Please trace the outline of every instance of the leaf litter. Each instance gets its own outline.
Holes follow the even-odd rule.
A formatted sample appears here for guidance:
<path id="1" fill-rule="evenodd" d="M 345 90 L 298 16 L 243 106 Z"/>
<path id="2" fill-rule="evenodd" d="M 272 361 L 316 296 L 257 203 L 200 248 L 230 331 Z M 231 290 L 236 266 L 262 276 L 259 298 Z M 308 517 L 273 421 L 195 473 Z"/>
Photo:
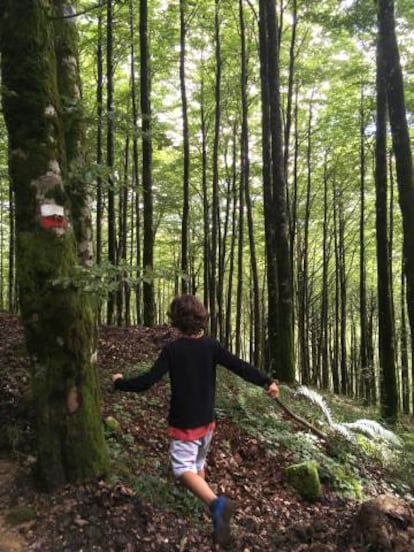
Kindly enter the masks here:
<path id="1" fill-rule="evenodd" d="M 26 399 L 29 363 L 24 350 L 23 333 L 17 317 L 0 314 L 0 372 L 1 376 L 0 419 L 3 428 L 10 428 L 0 439 L 0 450 L 13 449 L 13 460 L 5 458 L 8 468 L 0 471 L 0 550 L 7 552 L 34 551 L 51 552 L 205 552 L 213 550 L 210 518 L 205 508 L 173 481 L 168 465 L 168 445 L 166 417 L 168 408 L 168 384 L 163 382 L 141 395 L 113 393 L 110 373 L 131 369 L 136 364 L 150 364 L 164 344 L 176 336 L 168 325 L 153 328 L 131 327 L 101 327 L 99 341 L 99 367 L 102 384 L 102 417 L 113 416 L 121 422 L 122 436 L 109 435 L 108 442 L 113 452 L 113 475 L 105 480 L 99 479 L 78 485 L 68 485 L 48 494 L 37 491 L 30 472 L 33 462 L 31 422 L 33 415 Z M 284 483 L 284 469 L 293 462 L 289 450 L 271 451 L 264 443 L 242 430 L 229 419 L 219 419 L 208 463 L 207 478 L 215 492 L 225 492 L 236 503 L 233 550 L 239 552 L 367 552 L 371 546 L 358 541 L 351 533 L 360 503 L 343 498 L 329 488 L 325 488 L 322 498 L 313 504 L 304 501 Z M 33 519 L 5 529 L 5 516 L 7 512 L 22 506 L 31 508 L 35 513 Z M 373 466 L 372 479 L 379 478 L 378 468 Z"/>

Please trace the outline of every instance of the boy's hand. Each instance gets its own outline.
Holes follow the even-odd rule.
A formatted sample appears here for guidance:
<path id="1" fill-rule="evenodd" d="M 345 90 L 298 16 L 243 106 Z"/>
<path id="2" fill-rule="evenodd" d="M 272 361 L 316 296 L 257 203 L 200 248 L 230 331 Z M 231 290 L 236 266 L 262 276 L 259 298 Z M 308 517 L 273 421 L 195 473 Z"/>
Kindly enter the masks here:
<path id="1" fill-rule="evenodd" d="M 267 389 L 266 392 L 270 397 L 274 399 L 279 397 L 279 389 L 278 385 L 274 382 L 272 382 Z"/>
<path id="2" fill-rule="evenodd" d="M 119 373 L 114 373 L 116 374 L 112 374 L 112 381 L 114 382 L 119 379 L 123 379 L 123 374 Z"/>

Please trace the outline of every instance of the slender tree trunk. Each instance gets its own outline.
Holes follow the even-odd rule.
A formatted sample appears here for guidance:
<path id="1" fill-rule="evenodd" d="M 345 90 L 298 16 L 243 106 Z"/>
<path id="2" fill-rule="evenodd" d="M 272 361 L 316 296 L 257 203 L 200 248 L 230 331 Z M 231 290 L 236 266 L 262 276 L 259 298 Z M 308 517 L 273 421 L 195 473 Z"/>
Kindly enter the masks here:
<path id="1" fill-rule="evenodd" d="M 113 96 L 113 0 L 107 0 L 106 47 L 106 90 L 107 94 L 106 101 L 106 124 L 107 137 L 106 146 L 106 163 L 108 170 L 108 190 L 107 194 L 108 210 L 108 262 L 113 266 L 117 265 L 116 249 L 115 199 L 114 164 L 115 147 L 114 142 L 114 119 Z M 113 324 L 114 320 L 114 315 L 116 295 L 115 291 L 110 290 L 108 294 L 107 307 L 107 324 Z"/>
<path id="2" fill-rule="evenodd" d="M 386 134 L 387 128 L 386 119 L 387 99 L 384 58 L 384 43 L 379 36 L 377 50 L 377 105 L 375 167 L 376 199 L 376 225 L 377 247 L 378 297 L 379 337 L 379 344 L 381 379 L 380 385 L 381 395 L 381 412 L 384 418 L 391 422 L 395 422 L 398 416 L 398 397 L 396 381 L 394 332 L 390 294 L 389 252 L 388 241 L 387 198 L 387 175 Z"/>
<path id="3" fill-rule="evenodd" d="M 97 70 L 97 121 L 96 161 L 98 169 L 102 166 L 103 156 L 103 69 L 102 33 L 102 14 L 100 10 L 98 17 L 98 25 L 97 48 L 96 56 Z M 102 263 L 102 224 L 103 202 L 102 178 L 99 173 L 97 176 L 97 189 L 96 212 L 96 261 L 98 265 Z"/>
<path id="4" fill-rule="evenodd" d="M 290 44 L 289 55 L 289 67 L 288 86 L 287 95 L 286 118 L 284 133 L 284 172 L 286 176 L 288 173 L 290 137 L 292 122 L 292 105 L 294 94 L 293 95 L 294 89 L 295 64 L 296 58 L 296 39 L 298 18 L 297 5 L 297 0 L 292 0 L 292 24 Z"/>
<path id="5" fill-rule="evenodd" d="M 324 166 L 324 202 L 323 243 L 322 247 L 323 253 L 322 286 L 321 311 L 320 334 L 320 357 L 321 367 L 318 371 L 321 375 L 320 381 L 323 389 L 329 388 L 329 364 L 328 360 L 329 348 L 329 330 L 328 326 L 329 310 L 329 285 L 328 281 L 329 265 L 329 240 L 328 235 L 329 225 L 328 202 L 328 184 L 329 182 L 327 164 L 327 160 L 325 157 Z M 317 384 L 317 380 L 313 374 L 312 380 L 313 384 Z"/>
<path id="6" fill-rule="evenodd" d="M 204 77 L 202 76 L 200 96 L 201 96 L 200 103 L 201 130 L 202 150 L 202 187 L 203 209 L 203 259 L 204 257 L 203 272 L 204 304 L 206 305 L 211 305 L 210 295 L 211 261 L 210 220 L 209 199 L 207 189 L 207 129 L 205 116 L 204 99 Z"/>
<path id="7" fill-rule="evenodd" d="M 334 184 L 333 199 L 333 211 L 334 215 L 333 219 L 334 229 L 334 240 L 335 262 L 335 313 L 334 336 L 334 345 L 332 365 L 332 380 L 334 393 L 339 394 L 340 390 L 340 377 L 339 372 L 340 352 L 339 354 L 340 346 L 340 274 L 339 265 L 340 267 L 339 253 L 338 206 L 338 198 L 339 192 Z"/>
<path id="8" fill-rule="evenodd" d="M 237 161 L 237 145 L 236 140 L 233 140 L 232 157 L 232 162 L 231 185 L 230 194 L 232 198 L 231 234 L 230 241 L 229 263 L 228 276 L 227 303 L 225 319 L 225 330 L 224 343 L 227 348 L 232 349 L 232 319 L 233 309 L 232 305 L 233 297 L 233 283 L 235 259 L 235 251 L 237 235 L 237 217 L 236 215 L 238 203 L 237 184 L 237 169 L 236 165 Z"/>
<path id="9" fill-rule="evenodd" d="M 186 83 L 185 69 L 186 43 L 186 29 L 185 14 L 186 0 L 180 0 L 180 84 L 182 107 L 183 135 L 183 200 L 182 217 L 181 240 L 181 289 L 182 293 L 188 293 L 188 258 L 189 254 L 188 249 L 189 217 L 189 185 L 190 163 L 189 135 L 188 120 L 188 113 Z"/>
<path id="10" fill-rule="evenodd" d="M 141 221 L 140 198 L 139 158 L 138 149 L 138 137 L 139 133 L 138 122 L 138 108 L 137 89 L 135 67 L 135 20 L 133 0 L 130 0 L 129 7 L 130 43 L 131 102 L 133 131 L 132 160 L 133 185 L 135 192 L 135 234 L 136 240 L 135 253 L 137 270 L 136 271 L 136 282 L 135 287 L 137 323 L 142 324 L 142 301 L 141 292 L 142 288 L 141 281 L 142 274 L 141 267 Z"/>
<path id="11" fill-rule="evenodd" d="M 340 389 L 342 394 L 345 395 L 348 393 L 349 385 L 349 376 L 347 354 L 347 292 L 346 269 L 346 257 L 345 234 L 345 219 L 342 192 L 339 203 L 339 253 L 338 257 L 339 261 L 339 274 L 340 296 L 340 324 L 341 332 L 340 343 L 341 347 L 340 356 L 340 372 L 341 376 L 340 381 Z"/>
<path id="12" fill-rule="evenodd" d="M 128 271 L 126 270 L 127 250 L 127 231 L 128 209 L 128 195 L 129 188 L 128 184 L 129 176 L 129 161 L 130 139 L 128 134 L 125 141 L 124 154 L 123 182 L 119 192 L 118 227 L 119 227 L 117 260 L 119 264 L 123 265 L 123 269 L 119 276 L 119 285 L 117 291 L 117 325 L 120 326 L 126 323 L 129 316 L 126 310 L 126 299 L 128 292 Z"/>
<path id="13" fill-rule="evenodd" d="M 409 372 L 408 349 L 408 343 L 406 315 L 406 303 L 405 280 L 404 268 L 402 263 L 401 278 L 401 293 L 400 304 L 401 308 L 400 331 L 400 352 L 401 372 L 402 394 L 402 410 L 407 416 L 410 412 L 410 393 Z"/>
<path id="14" fill-rule="evenodd" d="M 218 269 L 219 273 L 219 281 L 218 286 L 222 291 L 222 301 L 224 305 L 226 299 L 224 290 L 225 282 L 227 256 L 227 242 L 230 224 L 230 218 L 235 216 L 235 212 L 231 213 L 231 209 L 233 198 L 232 192 L 233 184 L 233 177 L 236 171 L 235 162 L 236 164 L 236 159 L 234 152 L 237 142 L 237 127 L 235 122 L 233 129 L 233 136 L 231 141 L 232 145 L 232 161 L 230 167 L 227 161 L 228 155 L 229 144 L 226 145 L 225 156 L 226 192 L 225 198 L 224 219 L 222 235 L 220 240 L 221 244 L 219 250 L 219 265 Z M 220 342 L 225 342 L 226 338 L 225 329 L 226 331 L 224 309 L 221 310 L 222 319 L 220 319 L 219 330 L 219 338 Z"/>
<path id="15" fill-rule="evenodd" d="M 15 232 L 15 195 L 11 184 L 9 187 L 9 258 L 8 281 L 8 308 L 9 312 L 16 312 L 17 300 L 16 296 L 15 263 Z"/>
<path id="16" fill-rule="evenodd" d="M 214 337 L 218 332 L 218 321 L 220 314 L 220 306 L 218 302 L 217 269 L 219 238 L 219 157 L 220 132 L 221 110 L 221 49 L 220 22 L 220 0 L 215 0 L 215 56 L 216 64 L 215 87 L 215 115 L 214 134 L 213 157 L 212 198 L 212 215 L 211 238 L 211 264 L 209 293 L 210 301 L 211 332 Z"/>
<path id="17" fill-rule="evenodd" d="M 155 319 L 155 306 L 153 272 L 154 250 L 153 205 L 152 176 L 152 123 L 151 100 L 151 78 L 148 21 L 148 0 L 140 0 L 140 23 L 139 27 L 140 35 L 141 73 L 141 91 L 142 133 L 142 168 L 143 202 L 144 211 L 143 218 L 143 258 L 144 272 L 143 295 L 143 305 L 144 309 L 143 318 L 145 326 L 153 326 Z"/>
<path id="18" fill-rule="evenodd" d="M 411 333 L 411 355 L 414 359 L 414 174 L 409 132 L 405 103 L 403 79 L 395 27 L 394 0 L 377 0 L 379 39 L 382 45 L 382 50 L 381 54 L 384 67 L 390 124 L 391 128 L 393 149 L 395 157 L 400 206 L 402 215 L 404 263 L 406 274 L 407 302 Z"/>
<path id="19" fill-rule="evenodd" d="M 248 65 L 246 43 L 244 13 L 242 0 L 239 0 L 239 15 L 241 34 L 241 88 L 242 110 L 241 156 L 241 178 L 244 184 L 245 199 L 248 228 L 250 256 L 252 287 L 252 294 L 253 316 L 251 323 L 253 330 L 253 363 L 257 366 L 261 365 L 261 338 L 260 296 L 259 281 L 257 264 L 253 218 L 253 211 L 250 190 L 250 170 L 249 147 L 248 106 L 248 96 L 247 92 L 248 76 Z"/>
<path id="20" fill-rule="evenodd" d="M 312 168 L 311 163 L 312 143 L 311 139 L 312 133 L 312 97 L 309 106 L 307 137 L 307 152 L 306 156 L 307 164 L 307 177 L 304 225 L 303 247 L 302 262 L 298 272 L 298 288 L 300 312 L 297 313 L 300 321 L 298 325 L 299 331 L 300 354 L 302 377 L 304 381 L 309 382 L 310 368 L 309 343 L 309 330 L 308 326 L 309 312 L 308 266 L 309 246 L 309 229 L 311 206 Z"/>
<path id="21" fill-rule="evenodd" d="M 3 282 L 5 281 L 4 274 L 4 246 L 5 242 L 4 231 L 5 226 L 4 223 L 4 213 L 3 204 L 1 201 L 0 208 L 0 311 L 3 311 L 5 307 L 5 296 Z M 0 183 L 0 191 L 1 189 L 1 181 Z"/>
<path id="22" fill-rule="evenodd" d="M 366 269 L 365 246 L 365 182 L 366 178 L 365 141 L 365 128 L 366 124 L 365 120 L 364 103 L 364 89 L 361 83 L 360 116 L 360 213 L 359 236 L 359 254 L 360 264 L 359 278 L 360 324 L 360 363 L 358 383 L 359 391 L 358 395 L 364 400 L 365 404 L 369 404 L 370 400 L 370 367 L 368 363 L 367 344 L 367 310 L 366 287 Z"/>
<path id="23" fill-rule="evenodd" d="M 245 184 L 243 171 L 242 167 L 239 183 L 239 202 L 238 209 L 239 213 L 238 222 L 238 229 L 237 270 L 237 282 L 236 305 L 236 323 L 235 330 L 236 344 L 235 351 L 237 356 L 240 356 L 241 351 L 242 333 L 242 314 L 243 296 L 244 274 L 244 261 L 243 263 L 245 216 L 245 201 L 244 203 L 245 193 L 244 186 Z"/>

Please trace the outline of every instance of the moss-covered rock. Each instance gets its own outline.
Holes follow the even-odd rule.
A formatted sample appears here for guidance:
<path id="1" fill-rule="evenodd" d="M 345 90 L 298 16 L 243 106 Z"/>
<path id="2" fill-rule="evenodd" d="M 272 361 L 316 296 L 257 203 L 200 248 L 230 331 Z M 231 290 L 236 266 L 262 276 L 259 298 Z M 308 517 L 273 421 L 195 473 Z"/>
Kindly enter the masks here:
<path id="1" fill-rule="evenodd" d="M 321 485 L 318 472 L 318 464 L 314 461 L 309 461 L 289 466 L 286 470 L 286 477 L 289 484 L 296 489 L 301 496 L 307 500 L 315 500 L 319 498 L 321 494 Z"/>
<path id="2" fill-rule="evenodd" d="M 121 425 L 117 419 L 111 416 L 107 416 L 105 419 L 105 424 L 106 428 L 113 432 L 117 433 L 121 433 L 122 431 Z"/>

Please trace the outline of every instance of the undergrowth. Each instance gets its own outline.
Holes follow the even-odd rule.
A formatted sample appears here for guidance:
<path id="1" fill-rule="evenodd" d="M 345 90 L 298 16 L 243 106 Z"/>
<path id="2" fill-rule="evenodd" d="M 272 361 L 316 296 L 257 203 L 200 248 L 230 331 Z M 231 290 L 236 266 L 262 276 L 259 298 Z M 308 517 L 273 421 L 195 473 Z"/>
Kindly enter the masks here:
<path id="1" fill-rule="evenodd" d="M 262 389 L 247 383 L 225 370 L 219 369 L 216 403 L 216 413 L 218 421 L 223 418 L 230 419 L 244 431 L 266 444 L 270 462 L 278 451 L 283 451 L 293 463 L 314 460 L 318 463 L 321 482 L 344 497 L 359 500 L 372 491 L 392 492 L 413 500 L 414 437 L 410 431 L 397 431 L 403 447 L 397 448 L 378 440 L 359 435 L 354 442 L 349 442 L 339 434 L 331 433 L 327 443 L 322 442 L 312 434 L 283 417 L 275 402 L 265 395 Z M 199 502 L 180 486 L 175 484 L 169 468 L 167 455 L 151 463 L 151 474 L 143 468 L 147 461 L 140 452 L 132 436 L 127 433 L 107 434 L 112 456 L 114 476 L 127 475 L 133 489 L 151 502 L 168 509 L 180 510 L 185 515 L 197 515 L 201 512 Z M 368 410 L 348 399 L 327 395 L 326 399 L 336 420 L 342 423 L 353 422 L 361 417 L 374 420 L 378 417 L 373 409 Z M 294 412 L 319 427 L 322 423 L 316 409 L 294 397 L 293 393 L 281 387 L 281 400 Z M 131 421 L 134 412 L 124 409 L 119 400 L 113 404 L 113 413 L 121 423 Z M 157 407 L 157 399 L 149 398 L 144 394 L 136 394 L 136 409 Z M 130 373 L 135 375 L 149 366 L 131 367 Z"/>

